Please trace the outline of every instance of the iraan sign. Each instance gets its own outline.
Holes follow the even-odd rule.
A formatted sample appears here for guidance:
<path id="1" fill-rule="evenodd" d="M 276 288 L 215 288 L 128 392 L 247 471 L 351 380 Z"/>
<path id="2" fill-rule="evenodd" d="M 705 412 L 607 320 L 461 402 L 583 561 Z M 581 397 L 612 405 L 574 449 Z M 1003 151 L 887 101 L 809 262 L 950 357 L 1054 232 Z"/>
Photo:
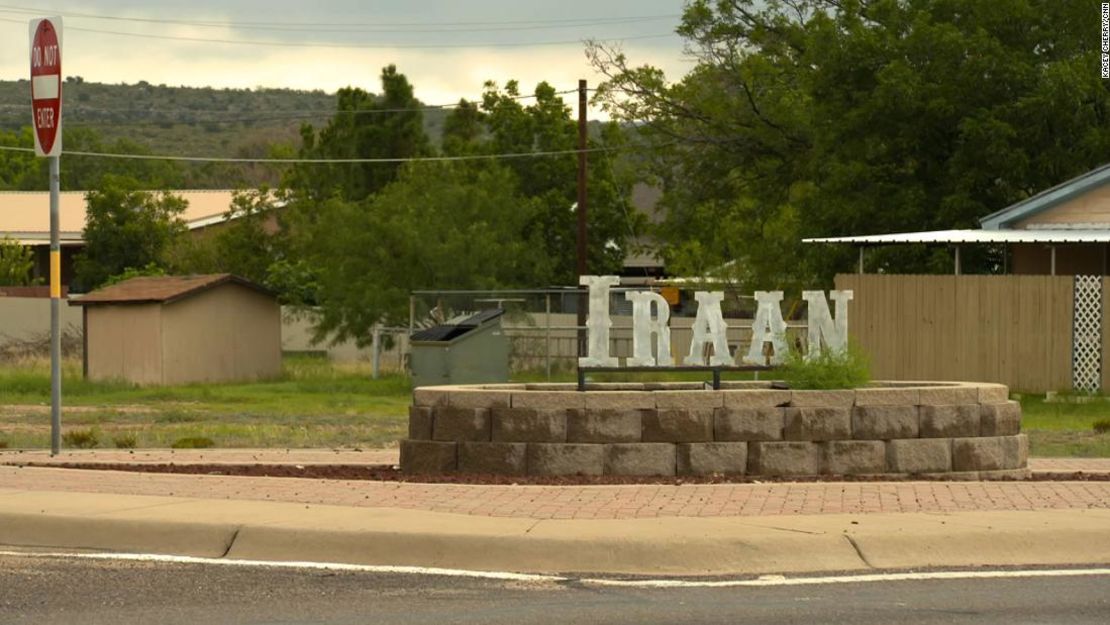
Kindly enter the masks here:
<path id="1" fill-rule="evenodd" d="M 727 340 L 727 326 L 720 307 L 725 293 L 700 291 L 694 294 L 698 307 L 692 329 L 693 335 L 689 351 L 682 361 L 685 366 L 722 366 L 780 364 L 789 350 L 785 339 L 787 327 L 781 312 L 782 291 L 756 291 L 754 297 L 758 305 L 752 325 L 752 336 L 749 349 L 745 352 L 738 348 L 735 359 L 731 356 Z M 624 367 L 675 366 L 671 346 L 669 305 L 661 295 L 653 292 L 628 292 L 624 295 L 632 304 L 633 332 L 633 355 L 625 360 Z M 803 291 L 802 296 L 808 306 L 808 335 L 809 355 L 815 354 L 819 348 L 842 352 L 847 346 L 847 303 L 854 297 L 851 290 L 829 291 L 827 300 L 823 291 Z M 587 321 L 588 355 L 578 359 L 581 367 L 621 367 L 617 357 L 610 355 L 609 348 L 611 322 L 609 310 L 610 289 L 620 284 L 617 276 L 582 276 L 579 283 L 589 288 L 589 315 Z M 764 353 L 768 343 L 773 348 L 769 360 Z M 706 359 L 706 346 L 712 346 L 712 354 Z M 829 299 L 834 302 L 835 316 L 830 310 Z"/>

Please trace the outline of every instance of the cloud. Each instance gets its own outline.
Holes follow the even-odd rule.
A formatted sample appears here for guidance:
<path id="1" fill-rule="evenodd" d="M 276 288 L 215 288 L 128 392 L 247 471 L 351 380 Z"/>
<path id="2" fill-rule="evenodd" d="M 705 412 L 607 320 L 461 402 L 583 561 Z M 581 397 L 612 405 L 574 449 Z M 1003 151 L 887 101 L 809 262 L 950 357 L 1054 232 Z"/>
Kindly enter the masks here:
<path id="1" fill-rule="evenodd" d="M 611 0 L 605 3 L 565 0 L 561 3 L 425 0 L 416 14 L 410 2 L 374 2 L 372 8 L 356 2 L 330 3 L 320 11 L 311 3 L 276 0 L 262 9 L 260 4 L 231 0 L 221 4 L 199 1 L 140 7 L 104 0 L 85 3 L 74 13 L 165 19 L 224 22 L 216 26 L 100 20 L 75 16 L 64 19 L 63 74 L 83 76 L 87 81 L 112 83 L 145 81 L 156 84 L 241 88 L 272 87 L 334 91 L 349 84 L 378 92 L 380 68 L 393 63 L 410 78 L 420 99 L 431 104 L 455 102 L 461 97 L 476 98 L 487 79 L 501 84 L 516 78 L 526 92 L 542 80 L 560 89 L 576 87 L 578 78 L 586 78 L 593 87 L 603 79 L 588 64 L 581 44 L 526 47 L 481 47 L 418 49 L 397 47 L 368 49 L 305 47 L 290 44 L 329 42 L 342 45 L 513 43 L 577 39 L 594 36 L 636 37 L 673 31 L 675 19 L 605 25 L 605 18 L 679 13 L 678 0 Z M 502 28 L 487 32 L 412 33 L 321 32 L 335 27 L 307 27 L 303 30 L 246 30 L 244 22 L 280 22 L 352 24 L 345 32 L 366 29 L 358 24 L 430 24 L 429 30 L 451 21 L 455 29 L 470 28 L 461 22 L 484 22 L 473 27 Z M 690 66 L 682 57 L 682 40 L 675 36 L 658 39 L 630 39 L 623 47 L 632 62 L 660 67 L 672 78 L 681 77 Z M 26 15 L 0 13 L 0 17 L 24 23 L 0 22 L 0 79 L 24 78 L 27 73 Z M 80 28 L 151 34 L 167 37 L 284 42 L 284 46 L 244 45 L 130 37 L 84 31 Z M 591 15 L 602 21 L 590 27 L 507 30 L 493 22 L 526 21 L 534 25 L 559 25 L 549 21 Z"/>

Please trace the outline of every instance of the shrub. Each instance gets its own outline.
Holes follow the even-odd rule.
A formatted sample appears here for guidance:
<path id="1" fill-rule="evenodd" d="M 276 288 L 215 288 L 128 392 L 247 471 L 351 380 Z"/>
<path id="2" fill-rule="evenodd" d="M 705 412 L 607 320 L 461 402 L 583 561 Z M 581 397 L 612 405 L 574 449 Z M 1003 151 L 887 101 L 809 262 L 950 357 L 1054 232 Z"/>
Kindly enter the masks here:
<path id="1" fill-rule="evenodd" d="M 1110 419 L 1101 419 L 1094 422 L 1092 428 L 1095 432 L 1101 434 L 1110 433 Z"/>
<path id="2" fill-rule="evenodd" d="M 138 277 L 159 277 L 167 275 L 165 269 L 154 262 L 151 262 L 141 268 L 129 267 L 125 268 L 121 273 L 111 276 L 106 280 L 102 286 L 109 286 Z"/>
<path id="3" fill-rule="evenodd" d="M 788 355 L 781 371 L 782 376 L 791 389 L 807 390 L 842 389 L 856 388 L 866 385 L 870 380 L 870 364 L 865 354 L 853 345 L 846 350 L 838 351 L 822 349 L 810 359 L 798 351 L 792 350 Z"/>
<path id="4" fill-rule="evenodd" d="M 64 433 L 62 438 L 65 446 L 73 448 L 84 449 L 89 449 L 97 447 L 99 443 L 99 433 L 94 429 L 80 429 L 76 430 L 71 430 Z"/>
<path id="5" fill-rule="evenodd" d="M 135 434 L 131 433 L 125 433 L 113 437 L 113 443 L 116 448 L 123 449 L 134 449 L 137 445 L 137 438 Z"/>
<path id="6" fill-rule="evenodd" d="M 31 272 L 34 266 L 33 253 L 31 249 L 22 245 L 7 235 L 0 238 L 0 286 L 20 286 L 34 284 L 35 280 L 31 277 Z"/>
<path id="7" fill-rule="evenodd" d="M 211 439 L 206 437 L 197 436 L 195 437 L 184 437 L 179 439 L 172 443 L 171 448 L 176 449 L 194 449 L 215 447 L 215 444 Z"/>
<path id="8" fill-rule="evenodd" d="M 0 439 L 0 449 L 7 449 L 9 445 L 8 441 L 3 439 Z"/>

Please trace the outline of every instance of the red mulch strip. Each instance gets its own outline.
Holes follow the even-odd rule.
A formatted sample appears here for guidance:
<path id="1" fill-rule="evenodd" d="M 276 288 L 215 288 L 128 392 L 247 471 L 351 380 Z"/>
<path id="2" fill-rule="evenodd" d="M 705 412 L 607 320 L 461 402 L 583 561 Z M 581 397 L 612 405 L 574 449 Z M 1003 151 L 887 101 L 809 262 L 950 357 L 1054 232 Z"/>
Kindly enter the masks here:
<path id="1" fill-rule="evenodd" d="M 943 477 L 861 476 L 845 476 L 825 475 L 805 478 L 721 475 L 670 477 L 605 475 L 601 476 L 513 476 L 480 474 L 409 475 L 390 465 L 374 465 L 312 464 L 300 465 L 278 464 L 191 464 L 63 463 L 59 464 L 30 462 L 17 465 L 51 468 L 229 476 L 286 477 L 316 479 L 483 485 L 544 485 L 567 486 L 571 485 L 684 484 L 839 482 L 938 481 L 951 481 Z M 1030 480 L 1003 478 L 999 481 L 1110 481 L 1110 473 L 1086 473 L 1081 472 L 1035 472 Z"/>

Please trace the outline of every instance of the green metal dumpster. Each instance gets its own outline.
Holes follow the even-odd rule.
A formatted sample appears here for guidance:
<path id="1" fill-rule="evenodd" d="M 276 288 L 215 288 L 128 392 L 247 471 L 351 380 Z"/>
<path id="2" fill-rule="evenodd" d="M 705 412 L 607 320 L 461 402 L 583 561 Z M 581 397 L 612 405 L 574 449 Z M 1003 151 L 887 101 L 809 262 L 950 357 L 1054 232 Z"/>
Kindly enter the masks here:
<path id="1" fill-rule="evenodd" d="M 414 386 L 508 382 L 510 341 L 502 330 L 500 317 L 504 314 L 504 309 L 492 309 L 414 333 L 411 337 L 411 366 Z"/>

